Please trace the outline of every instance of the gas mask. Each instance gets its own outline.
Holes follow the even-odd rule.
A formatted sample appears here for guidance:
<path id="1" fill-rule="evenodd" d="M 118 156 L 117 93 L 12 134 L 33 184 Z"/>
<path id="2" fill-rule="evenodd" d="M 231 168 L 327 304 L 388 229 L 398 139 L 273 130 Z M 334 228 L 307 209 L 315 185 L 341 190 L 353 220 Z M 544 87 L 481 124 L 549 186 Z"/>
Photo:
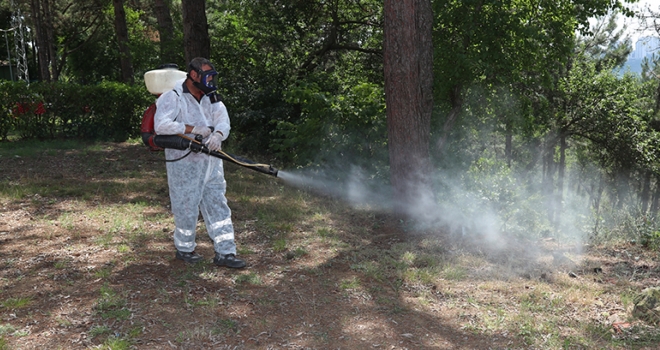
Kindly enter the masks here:
<path id="1" fill-rule="evenodd" d="M 218 74 L 214 69 L 204 71 L 198 70 L 197 73 L 201 76 L 200 82 L 196 82 L 190 78 L 193 82 L 194 86 L 199 89 L 206 95 L 211 95 L 215 91 L 216 91 L 218 86 L 217 81 L 217 76 Z"/>

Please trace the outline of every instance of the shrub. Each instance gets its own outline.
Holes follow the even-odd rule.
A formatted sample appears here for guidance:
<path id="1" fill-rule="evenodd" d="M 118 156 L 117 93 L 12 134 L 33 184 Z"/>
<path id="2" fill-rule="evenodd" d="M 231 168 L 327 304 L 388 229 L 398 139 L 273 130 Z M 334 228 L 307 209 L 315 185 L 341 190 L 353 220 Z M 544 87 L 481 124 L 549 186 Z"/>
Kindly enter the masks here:
<path id="1" fill-rule="evenodd" d="M 124 141 L 129 138 L 139 136 L 142 113 L 154 99 L 142 86 L 134 86 L 118 83 L 106 82 L 96 85 L 84 85 L 56 82 L 39 82 L 28 84 L 22 81 L 14 82 L 0 82 L 0 140 L 5 139 L 11 130 L 24 139 L 34 138 L 39 139 L 71 138 L 95 140 Z"/>

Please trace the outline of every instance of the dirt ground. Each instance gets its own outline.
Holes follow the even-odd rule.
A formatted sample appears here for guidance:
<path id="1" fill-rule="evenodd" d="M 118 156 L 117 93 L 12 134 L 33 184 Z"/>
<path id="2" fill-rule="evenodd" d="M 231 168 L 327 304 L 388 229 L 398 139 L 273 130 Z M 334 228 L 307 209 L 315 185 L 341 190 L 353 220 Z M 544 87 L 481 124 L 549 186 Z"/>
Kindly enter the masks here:
<path id="1" fill-rule="evenodd" d="M 213 247 L 204 234 L 198 235 L 198 252 L 207 259 L 201 264 L 190 265 L 174 259 L 171 237 L 172 229 L 163 163 L 150 162 L 141 145 L 120 144 L 91 152 L 61 151 L 35 156 L 0 157 L 0 185 L 33 187 L 48 186 L 49 191 L 26 190 L 23 198 L 0 197 L 0 329 L 6 349 L 86 349 L 90 348 L 179 349 L 518 349 L 543 348 L 542 342 L 526 340 L 523 332 L 475 327 L 488 304 L 513 315 L 518 312 L 515 299 L 519 294 L 546 288 L 548 284 L 594 285 L 611 294 L 660 285 L 660 266 L 656 252 L 648 252 L 635 245 L 570 252 L 571 248 L 552 240 L 542 241 L 533 258 L 525 241 L 488 256 L 486 264 L 465 265 L 466 278 L 455 280 L 437 279 L 430 283 L 416 284 L 390 279 L 387 271 L 368 273 L 366 266 L 401 247 L 428 247 L 428 232 L 407 233 L 398 220 L 383 214 L 351 213 L 351 208 L 341 209 L 326 219 L 334 239 L 320 237 L 304 222 L 295 222 L 287 239 L 288 249 L 273 249 L 273 234 L 266 234 L 250 210 L 242 210 L 251 196 L 233 192 L 231 185 L 245 170 L 227 166 L 229 186 L 228 197 L 233 211 L 238 243 L 249 266 L 239 271 L 212 266 Z M 629 321 L 629 307 L 616 298 L 603 296 L 601 302 L 575 308 L 574 320 L 567 313 L 566 322 L 598 320 L 607 334 L 614 334 Z M 150 204 L 140 210 L 144 221 L 132 229 L 110 230 L 113 218 L 94 209 L 146 201 Z M 469 260 L 472 254 L 484 257 L 488 245 L 451 243 L 442 232 L 436 232 L 437 253 Z M 94 193 L 94 186 L 84 188 L 84 193 L 75 193 L 75 183 L 97 184 L 98 188 L 119 185 L 115 194 Z M 570 268 L 558 268 L 557 251 L 582 262 Z M 605 348 L 616 348 L 612 342 L 595 342 Z M 155 182 L 130 188 L 127 183 Z M 29 300 L 26 306 L 17 305 L 18 300 Z M 644 344 L 635 348 L 655 348 Z"/>

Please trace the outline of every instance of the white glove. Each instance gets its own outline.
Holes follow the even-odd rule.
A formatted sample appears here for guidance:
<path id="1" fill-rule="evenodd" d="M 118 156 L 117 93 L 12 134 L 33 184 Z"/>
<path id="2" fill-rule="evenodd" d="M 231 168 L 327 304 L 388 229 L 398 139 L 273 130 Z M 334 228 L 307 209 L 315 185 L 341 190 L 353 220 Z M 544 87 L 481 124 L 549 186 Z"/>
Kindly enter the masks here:
<path id="1" fill-rule="evenodd" d="M 204 139 L 212 133 L 212 129 L 207 126 L 194 126 L 191 133 L 201 135 Z"/>
<path id="2" fill-rule="evenodd" d="M 220 133 L 216 132 L 214 132 L 205 143 L 208 148 L 212 151 L 222 150 L 221 149 L 222 136 Z"/>

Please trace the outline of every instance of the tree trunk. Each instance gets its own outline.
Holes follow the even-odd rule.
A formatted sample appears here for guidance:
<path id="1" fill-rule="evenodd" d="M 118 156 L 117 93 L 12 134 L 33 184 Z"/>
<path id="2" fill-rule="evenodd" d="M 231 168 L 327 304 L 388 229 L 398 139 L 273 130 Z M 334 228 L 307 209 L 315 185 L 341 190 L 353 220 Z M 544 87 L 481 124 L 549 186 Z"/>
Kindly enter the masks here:
<path id="1" fill-rule="evenodd" d="M 430 0 L 384 0 L 384 66 L 388 132 L 388 139 L 391 179 L 395 204 L 393 209 L 398 213 L 417 217 L 420 209 L 432 210 L 435 204 L 431 183 L 431 169 L 429 149 L 430 123 L 433 105 L 432 36 L 433 13 Z"/>
<path id="2" fill-rule="evenodd" d="M 627 202 L 630 194 L 630 186 L 631 170 L 625 169 L 627 170 L 622 171 L 616 175 L 616 202 L 615 207 L 618 209 L 622 209 Z"/>
<path id="3" fill-rule="evenodd" d="M 660 209 L 660 182 L 657 177 L 654 176 L 655 188 L 652 200 L 651 201 L 650 215 L 656 218 L 657 214 L 657 213 Z"/>
<path id="4" fill-rule="evenodd" d="M 645 215 L 648 213 L 649 205 L 651 197 L 650 190 L 651 192 L 651 180 L 652 182 L 651 172 L 645 169 L 644 173 L 643 184 L 641 194 L 641 200 L 642 214 Z"/>
<path id="5" fill-rule="evenodd" d="M 450 134 L 463 106 L 462 88 L 458 84 L 452 88 L 450 96 L 451 105 L 451 109 L 447 116 L 443 128 L 442 134 L 437 143 L 437 149 L 439 153 L 443 151 Z"/>
<path id="6" fill-rule="evenodd" d="M 125 83 L 132 84 L 134 83 L 132 60 L 130 49 L 128 43 L 129 43 L 129 39 L 123 0 L 113 0 L 114 14 L 115 15 L 114 22 L 119 52 L 119 56 L 121 73 L 121 81 Z"/>
<path id="7" fill-rule="evenodd" d="M 157 20 L 158 26 L 160 45 L 160 58 L 162 63 L 173 63 L 177 62 L 178 52 L 174 44 L 174 26 L 170 11 L 170 0 L 154 0 L 154 13 Z"/>
<path id="8" fill-rule="evenodd" d="M 562 202 L 563 202 L 564 182 L 565 178 L 566 158 L 567 143 L 565 131 L 562 131 L 560 137 L 560 157 L 558 167 L 557 184 L 554 209 L 555 211 L 555 225 L 558 226 L 561 221 L 561 215 L 563 207 Z"/>
<path id="9" fill-rule="evenodd" d="M 554 157 L 556 143 L 554 135 L 547 135 L 543 160 L 543 170 L 542 189 L 545 202 L 547 206 L 547 215 L 549 222 L 554 223 L 555 221 L 555 212 L 556 214 L 554 197 L 555 191 L 555 176 L 557 169 L 556 163 Z"/>
<path id="10" fill-rule="evenodd" d="M 205 0 L 182 0 L 183 30 L 184 28 L 184 44 L 185 58 L 186 62 L 190 62 L 194 57 L 202 57 L 210 59 L 210 41 L 208 31 L 207 17 L 205 11 Z"/>
<path id="11" fill-rule="evenodd" d="M 44 81 L 50 81 L 51 77 L 49 69 L 50 65 L 49 61 L 49 43 L 47 39 L 47 35 L 46 24 L 44 18 L 44 13 L 41 0 L 31 0 L 31 8 L 36 41 L 36 49 L 38 61 L 40 78 Z"/>
<path id="12" fill-rule="evenodd" d="M 590 194 L 591 201 L 595 219 L 595 222 L 593 232 L 595 234 L 597 234 L 599 230 L 599 225 L 601 221 L 600 214 L 600 205 L 605 185 L 604 175 L 600 174 L 599 182 L 597 188 L 593 189 Z"/>
<path id="13" fill-rule="evenodd" d="M 505 155 L 507 166 L 510 169 L 513 157 L 513 153 L 512 149 L 513 145 L 513 130 L 512 121 L 507 117 L 505 124 Z"/>
<path id="14" fill-rule="evenodd" d="M 59 71 L 58 66 L 56 44 L 54 30 L 54 25 L 53 21 L 54 17 L 53 12 L 54 2 L 50 0 L 42 0 L 44 11 L 44 21 L 45 25 L 48 54 L 50 77 L 51 81 L 57 81 L 59 78 Z"/>

